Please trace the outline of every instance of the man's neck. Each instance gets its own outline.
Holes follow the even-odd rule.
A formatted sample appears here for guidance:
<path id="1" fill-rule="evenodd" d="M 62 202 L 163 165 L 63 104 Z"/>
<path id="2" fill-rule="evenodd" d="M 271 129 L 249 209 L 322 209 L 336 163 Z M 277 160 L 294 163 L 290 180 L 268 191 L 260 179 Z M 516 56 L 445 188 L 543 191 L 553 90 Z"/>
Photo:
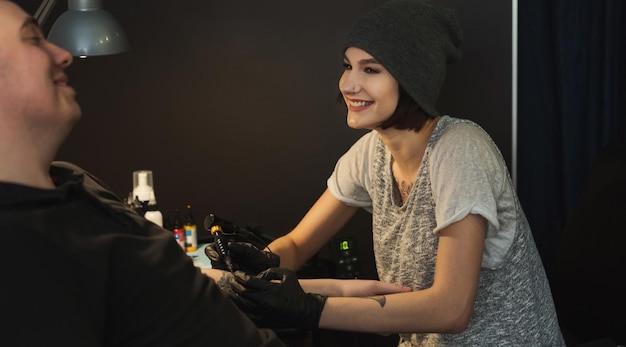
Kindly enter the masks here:
<path id="1" fill-rule="evenodd" d="M 40 153 L 27 153 L 10 148 L 0 146 L 0 181 L 19 184 L 44 189 L 53 189 L 54 185 L 49 175 L 50 160 L 46 159 L 42 159 Z"/>

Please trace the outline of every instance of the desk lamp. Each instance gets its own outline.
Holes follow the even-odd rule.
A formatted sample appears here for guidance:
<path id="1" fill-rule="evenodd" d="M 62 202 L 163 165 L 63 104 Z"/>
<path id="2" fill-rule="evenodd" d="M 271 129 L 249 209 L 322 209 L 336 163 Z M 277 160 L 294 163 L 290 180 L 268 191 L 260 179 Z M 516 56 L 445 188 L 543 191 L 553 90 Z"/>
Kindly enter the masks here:
<path id="1" fill-rule="evenodd" d="M 68 0 L 68 10 L 58 18 L 51 28 L 47 40 L 71 52 L 73 56 L 84 58 L 90 56 L 111 55 L 129 50 L 129 43 L 121 26 L 110 13 L 102 9 L 102 0 Z M 40 26 L 45 22 L 50 12 L 56 3 L 56 0 L 44 0 L 34 15 Z"/>

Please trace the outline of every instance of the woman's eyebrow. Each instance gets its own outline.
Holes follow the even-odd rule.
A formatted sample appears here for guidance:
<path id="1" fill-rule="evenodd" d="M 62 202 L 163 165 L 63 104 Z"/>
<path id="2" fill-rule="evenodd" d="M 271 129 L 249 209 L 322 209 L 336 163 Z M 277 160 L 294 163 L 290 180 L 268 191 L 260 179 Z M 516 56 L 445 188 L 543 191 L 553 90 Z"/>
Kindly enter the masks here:
<path id="1" fill-rule="evenodd" d="M 374 58 L 370 58 L 366 59 L 363 59 L 358 62 L 362 65 L 369 64 L 381 64 Z"/>
<path id="2" fill-rule="evenodd" d="M 371 64 L 376 64 L 383 65 L 374 58 L 366 58 L 368 59 L 363 59 L 358 62 L 360 65 Z M 347 62 L 349 62 L 349 60 L 344 54 L 344 60 Z"/>

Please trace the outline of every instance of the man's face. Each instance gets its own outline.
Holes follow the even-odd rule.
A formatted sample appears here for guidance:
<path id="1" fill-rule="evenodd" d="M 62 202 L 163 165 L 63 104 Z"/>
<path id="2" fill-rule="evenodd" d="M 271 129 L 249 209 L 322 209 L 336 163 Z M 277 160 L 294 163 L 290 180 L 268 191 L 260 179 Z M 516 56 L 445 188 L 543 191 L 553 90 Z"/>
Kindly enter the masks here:
<path id="1" fill-rule="evenodd" d="M 19 118 L 30 122 L 29 126 L 55 126 L 67 128 L 80 118 L 80 108 L 75 99 L 75 92 L 67 83 L 67 78 L 63 70 L 72 63 L 72 57 L 70 53 L 46 41 L 37 23 L 17 5 L 5 0 L 0 0 L 0 115 L 4 114 Z"/>

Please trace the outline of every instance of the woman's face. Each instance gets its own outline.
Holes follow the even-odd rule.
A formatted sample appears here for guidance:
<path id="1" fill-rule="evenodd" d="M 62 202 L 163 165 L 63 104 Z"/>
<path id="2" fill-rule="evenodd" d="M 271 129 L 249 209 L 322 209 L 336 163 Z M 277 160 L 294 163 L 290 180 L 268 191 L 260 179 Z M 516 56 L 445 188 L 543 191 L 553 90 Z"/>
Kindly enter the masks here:
<path id="1" fill-rule="evenodd" d="M 339 81 L 339 88 L 347 106 L 347 123 L 351 128 L 360 129 L 374 129 L 393 114 L 397 106 L 399 98 L 399 85 L 393 76 L 378 62 L 373 57 L 363 50 L 355 47 L 350 47 L 345 51 L 344 60 L 344 71 Z"/>

